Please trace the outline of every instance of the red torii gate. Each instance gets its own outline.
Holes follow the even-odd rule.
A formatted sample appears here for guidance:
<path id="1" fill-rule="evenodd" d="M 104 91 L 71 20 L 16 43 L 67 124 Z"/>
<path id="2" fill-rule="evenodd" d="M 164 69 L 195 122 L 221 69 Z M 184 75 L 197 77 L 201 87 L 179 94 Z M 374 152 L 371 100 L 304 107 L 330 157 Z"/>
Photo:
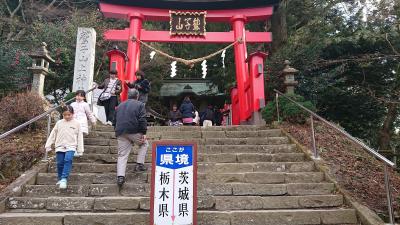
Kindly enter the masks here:
<path id="1" fill-rule="evenodd" d="M 100 9 L 104 16 L 112 18 L 127 19 L 130 23 L 129 28 L 122 30 L 109 30 L 105 32 L 104 36 L 106 40 L 117 41 L 128 41 L 127 55 L 129 60 L 125 71 L 119 71 L 119 77 L 122 81 L 127 80 L 132 81 L 136 80 L 135 72 L 139 69 L 140 49 L 140 43 L 137 41 L 131 41 L 133 37 L 144 42 L 166 42 L 189 43 L 232 43 L 237 40 L 241 40 L 234 45 L 236 72 L 237 87 L 231 91 L 232 105 L 233 124 L 247 124 L 253 113 L 258 111 L 263 104 L 259 102 L 265 101 L 264 92 L 263 60 L 266 58 L 266 54 L 253 54 L 248 59 L 246 43 L 268 43 L 272 41 L 272 36 L 270 32 L 251 32 L 245 30 L 245 24 L 251 21 L 268 20 L 273 14 L 273 6 L 254 8 L 219 10 L 207 10 L 207 22 L 222 22 L 231 23 L 233 31 L 227 32 L 207 32 L 205 36 L 171 36 L 169 31 L 149 31 L 142 28 L 143 21 L 170 21 L 170 15 L 169 10 L 165 9 L 147 8 L 132 6 L 126 6 L 104 3 L 100 3 Z M 122 101 L 127 100 L 127 87 L 123 81 L 124 85 L 121 97 Z M 249 71 L 248 61 L 251 65 Z"/>

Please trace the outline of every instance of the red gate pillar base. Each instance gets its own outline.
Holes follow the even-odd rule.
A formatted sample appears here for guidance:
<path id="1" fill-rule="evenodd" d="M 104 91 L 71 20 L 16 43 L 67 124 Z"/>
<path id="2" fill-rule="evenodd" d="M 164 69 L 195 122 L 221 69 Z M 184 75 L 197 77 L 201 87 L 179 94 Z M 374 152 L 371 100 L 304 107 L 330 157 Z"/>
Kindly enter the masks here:
<path id="1" fill-rule="evenodd" d="M 249 120 L 247 125 L 257 125 L 261 126 L 266 125 L 266 123 L 262 116 L 262 113 L 259 111 L 255 112 L 253 112 L 251 118 Z"/>
<path id="2" fill-rule="evenodd" d="M 252 114 L 248 124 L 255 125 L 265 125 L 265 121 L 263 120 L 261 111 L 265 106 L 265 95 L 264 82 L 265 84 L 264 75 L 264 60 L 267 58 L 268 54 L 260 51 L 250 54 L 246 60 L 249 64 L 250 93 L 251 97 L 251 108 Z"/>
<path id="3" fill-rule="evenodd" d="M 231 105 L 232 125 L 239 125 L 240 123 L 240 113 L 239 115 L 240 107 L 239 102 L 238 91 L 236 87 L 235 87 L 231 89 Z"/>

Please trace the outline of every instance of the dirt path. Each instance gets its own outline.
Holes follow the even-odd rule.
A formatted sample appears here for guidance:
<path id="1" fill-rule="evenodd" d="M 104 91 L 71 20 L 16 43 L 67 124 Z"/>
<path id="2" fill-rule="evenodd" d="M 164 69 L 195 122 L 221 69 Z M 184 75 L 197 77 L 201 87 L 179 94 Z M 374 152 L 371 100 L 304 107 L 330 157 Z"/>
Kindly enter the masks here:
<path id="1" fill-rule="evenodd" d="M 387 214 L 387 206 L 386 195 L 384 187 L 384 179 L 383 164 L 371 156 L 355 144 L 347 139 L 336 131 L 317 121 L 315 125 L 317 148 L 319 149 L 321 157 L 325 160 L 328 165 L 331 175 L 335 177 L 339 184 L 348 191 L 357 201 L 361 202 L 377 212 L 380 215 Z M 281 126 L 302 144 L 311 150 L 310 125 L 296 125 L 285 123 Z M 395 209 L 395 215 L 400 216 L 400 175 L 391 170 L 390 174 L 392 191 Z"/>

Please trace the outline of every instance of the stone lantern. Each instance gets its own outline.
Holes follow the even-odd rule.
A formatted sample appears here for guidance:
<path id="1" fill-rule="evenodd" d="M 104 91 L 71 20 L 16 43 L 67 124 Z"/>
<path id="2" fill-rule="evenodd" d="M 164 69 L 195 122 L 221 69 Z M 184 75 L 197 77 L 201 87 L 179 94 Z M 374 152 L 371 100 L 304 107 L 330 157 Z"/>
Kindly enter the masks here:
<path id="1" fill-rule="evenodd" d="M 33 61 L 32 62 L 32 66 L 27 68 L 30 72 L 31 70 L 33 74 L 33 79 L 32 84 L 31 91 L 37 93 L 42 96 L 44 96 L 43 89 L 44 91 L 44 84 L 45 76 L 49 74 L 49 63 L 51 62 L 55 63 L 55 60 L 50 57 L 46 48 L 47 44 L 44 42 L 42 42 L 40 48 L 36 50 L 36 51 L 29 54 Z"/>
<path id="2" fill-rule="evenodd" d="M 286 94 L 294 94 L 294 89 L 296 85 L 297 87 L 298 82 L 295 79 L 295 74 L 299 71 L 294 68 L 290 67 L 290 62 L 289 60 L 285 60 L 285 67 L 283 71 L 284 79 L 285 77 L 284 83 L 286 87 Z"/>

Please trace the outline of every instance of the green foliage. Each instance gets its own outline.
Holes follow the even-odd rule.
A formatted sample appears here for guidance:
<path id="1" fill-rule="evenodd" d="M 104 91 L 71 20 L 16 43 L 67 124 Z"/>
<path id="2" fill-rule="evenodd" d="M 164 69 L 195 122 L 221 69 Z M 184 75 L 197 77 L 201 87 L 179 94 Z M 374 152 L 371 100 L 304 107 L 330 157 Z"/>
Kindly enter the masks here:
<path id="1" fill-rule="evenodd" d="M 78 15 L 78 13 L 73 14 L 69 19 L 52 22 L 47 22 L 39 21 L 33 24 L 34 32 L 38 34 L 34 36 L 33 43 L 39 43 L 44 40 L 48 45 L 48 49 L 52 49 L 54 57 L 60 63 L 53 64 L 50 69 L 55 72 L 55 75 L 46 80 L 45 91 L 46 93 L 50 93 L 56 97 L 56 102 L 71 89 L 73 80 L 75 53 L 76 35 L 78 27 L 93 27 L 97 33 L 97 38 L 96 59 L 102 59 L 103 53 L 109 49 L 100 47 L 106 44 L 102 39 L 102 33 L 106 26 L 106 22 L 102 20 L 100 14 L 97 12 L 91 12 L 84 15 Z M 61 94 L 57 93 L 56 90 L 61 90 Z"/>
<path id="2" fill-rule="evenodd" d="M 326 88 L 324 92 L 319 93 L 317 106 L 321 115 L 332 121 L 336 121 L 350 133 L 373 144 L 376 143 L 379 137 L 377 132 L 380 128 L 382 123 L 382 117 L 385 113 L 385 108 L 379 102 L 372 98 L 366 93 L 360 93 L 356 94 L 351 92 L 350 90 L 346 91 L 339 88 L 331 87 L 330 88 Z"/>
<path id="3" fill-rule="evenodd" d="M 8 8 L 13 12 L 18 6 L 18 1 L 0 1 L 0 46 L 0 90 L 5 93 L 12 91 L 17 91 L 30 85 L 32 76 L 26 69 L 30 64 L 31 58 L 27 55 L 38 48 L 41 42 L 46 42 L 49 53 L 57 62 L 50 64 L 51 75 L 46 76 L 45 87 L 45 94 L 50 94 L 54 96 L 56 103 L 63 98 L 65 94 L 69 92 L 72 86 L 75 55 L 76 35 L 78 27 L 91 27 L 95 29 L 97 34 L 96 47 L 95 73 L 94 77 L 95 81 L 99 79 L 97 71 L 108 66 L 103 54 L 111 48 L 110 43 L 103 40 L 103 36 L 104 30 L 112 27 L 118 29 L 126 26 L 126 22 L 106 19 L 101 14 L 97 9 L 97 2 L 93 0 L 78 2 L 64 1 L 54 4 L 54 1 L 39 1 L 23 2 L 23 6 L 18 9 L 14 15 L 11 16 Z"/>
<path id="4" fill-rule="evenodd" d="M 327 1 L 292 0 L 285 3 L 288 38 L 282 46 L 269 58 L 267 66 L 271 73 L 271 78 L 266 89 L 270 96 L 274 96 L 273 88 L 280 90 L 284 89 L 281 74 L 284 60 L 289 59 L 293 68 L 300 70 L 295 79 L 300 83 L 295 91 L 311 101 L 316 105 L 319 113 L 342 126 L 354 136 L 361 138 L 369 142 L 374 146 L 378 145 L 381 130 L 385 120 L 389 117 L 387 107 L 389 102 L 398 102 L 400 83 L 400 68 L 399 59 L 400 41 L 399 16 L 400 10 L 398 1 L 381 1 L 368 4 L 354 4 L 344 1 Z M 398 110 L 393 118 L 399 118 L 400 111 Z M 391 134 L 397 126 L 390 126 Z M 395 121 L 388 121 L 391 125 Z"/>
<path id="5" fill-rule="evenodd" d="M 281 72 L 283 68 L 283 60 L 290 59 L 292 66 L 300 71 L 295 78 L 300 82 L 296 92 L 312 101 L 323 115 L 340 124 L 353 135 L 366 139 L 376 145 L 381 127 L 387 117 L 387 102 L 397 102 L 400 97 L 400 68 L 399 64 L 400 38 L 399 24 L 400 6 L 398 1 L 381 1 L 362 4 L 341 0 L 292 0 L 281 2 L 279 9 L 283 8 L 284 22 L 278 23 L 277 30 L 287 30 L 287 36 L 280 48 L 274 49 L 267 62 L 266 88 L 267 96 L 274 96 L 273 88 L 283 90 Z M 46 77 L 45 92 L 56 97 L 55 102 L 64 97 L 72 85 L 76 32 L 78 27 L 94 27 L 98 38 L 96 48 L 95 75 L 94 79 L 98 82 L 104 79 L 104 72 L 108 67 L 107 57 L 103 54 L 115 44 L 102 40 L 103 31 L 110 28 L 121 29 L 128 27 L 126 20 L 106 19 L 98 12 L 96 2 L 92 0 L 80 2 L 62 1 L 50 6 L 51 1 L 25 1 L 15 15 L 11 16 L 7 7 L 12 11 L 18 7 L 18 1 L 0 1 L 0 89 L 3 93 L 24 88 L 30 83 L 31 75 L 25 70 L 31 62 L 27 54 L 38 47 L 41 42 L 46 42 L 51 56 L 61 63 L 49 65 L 54 74 Z M 159 111 L 163 112 L 159 90 L 164 80 L 169 77 L 171 60 L 157 55 L 150 61 L 149 56 L 150 50 L 142 46 L 140 66 L 152 84 L 149 105 Z M 234 53 L 232 48 L 226 52 L 225 64 L 226 68 L 222 68 L 221 58 L 217 56 L 207 60 L 208 78 L 229 96 L 229 89 L 236 83 Z M 223 48 L 221 44 L 200 44 L 152 43 L 152 45 L 174 56 L 190 59 L 204 56 Z M 201 78 L 201 65 L 197 64 L 192 68 L 178 63 L 177 78 Z M 165 22 L 145 22 L 144 28 L 150 30 L 168 30 L 169 24 Z M 232 26 L 222 23 L 207 23 L 207 31 L 230 31 Z M 253 22 L 246 25 L 246 29 L 253 31 L 265 31 L 270 26 L 264 22 Z M 249 54 L 258 49 L 267 50 L 269 46 L 247 44 Z M 399 127 L 400 113 L 398 109 L 395 122 L 389 121 L 393 125 L 389 126 L 392 132 Z M 121 50 L 126 51 L 126 43 L 118 43 Z M 280 37 L 274 31 L 274 37 Z"/>
<path id="6" fill-rule="evenodd" d="M 31 81 L 31 76 L 28 72 L 26 68 L 30 65 L 30 58 L 23 54 L 23 49 L 19 48 L 15 48 L 7 49 L 4 43 L 0 43 L 0 59 L 1 57 L 0 64 L 0 95 L 6 95 L 9 91 L 26 88 Z"/>
<path id="7" fill-rule="evenodd" d="M 279 112 L 280 120 L 281 120 L 293 123 L 298 123 L 303 124 L 309 116 L 307 112 L 289 100 L 281 96 L 280 96 L 278 100 Z M 276 105 L 276 99 L 269 102 L 262 112 L 263 117 L 267 123 L 271 123 L 278 120 L 277 110 Z M 315 107 L 310 101 L 306 101 L 302 96 L 294 94 L 286 95 L 286 96 L 297 102 L 311 111 L 315 111 Z"/>
<path id="8" fill-rule="evenodd" d="M 70 92 L 64 97 L 63 101 L 65 102 L 68 101 L 76 96 L 75 92 Z"/>

